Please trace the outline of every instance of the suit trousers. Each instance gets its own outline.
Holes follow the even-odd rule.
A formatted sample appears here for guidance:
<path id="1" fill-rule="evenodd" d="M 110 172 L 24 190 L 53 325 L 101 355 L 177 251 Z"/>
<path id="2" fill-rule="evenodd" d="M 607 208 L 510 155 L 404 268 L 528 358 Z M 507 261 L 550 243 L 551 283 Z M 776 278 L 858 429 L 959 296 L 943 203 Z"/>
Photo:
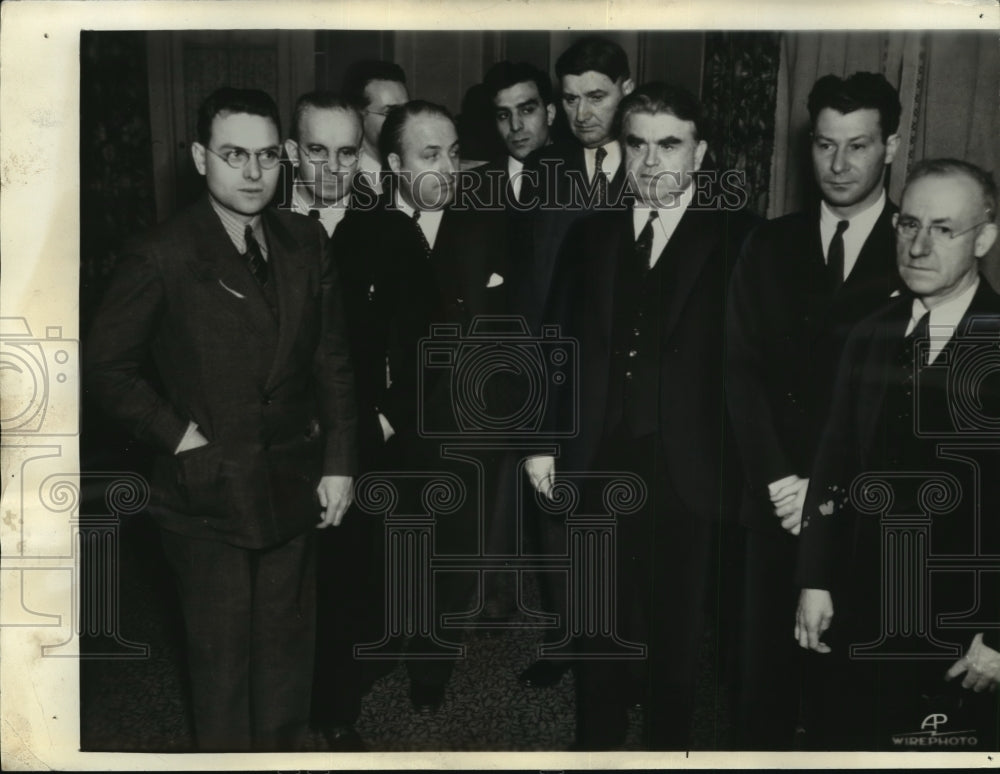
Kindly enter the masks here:
<path id="1" fill-rule="evenodd" d="M 803 668 L 806 655 L 792 635 L 799 591 L 794 582 L 798 544 L 797 537 L 785 532 L 767 532 L 751 528 L 747 533 L 742 630 L 741 684 L 739 706 L 739 749 L 756 750 L 792 750 L 802 695 Z"/>
<path id="2" fill-rule="evenodd" d="M 633 439 L 621 430 L 609 434 L 603 441 L 592 471 L 629 471 L 641 477 L 648 490 L 647 499 L 638 512 L 618 517 L 616 533 L 617 578 L 616 609 L 617 631 L 624 640 L 647 644 L 647 656 L 643 661 L 588 657 L 584 640 L 577 646 L 577 745 L 582 749 L 608 749 L 620 745 L 626 739 L 628 707 L 638 702 L 644 707 L 643 748 L 655 750 L 686 749 L 690 746 L 690 732 L 704 623 L 713 529 L 713 521 L 690 511 L 674 490 L 666 463 L 666 455 L 657 433 Z M 603 512 L 601 492 L 585 486 L 584 499 L 590 513 Z"/>
<path id="3" fill-rule="evenodd" d="M 244 549 L 219 541 L 193 539 L 165 530 L 161 532 L 165 556 L 175 575 L 185 626 L 196 741 L 200 751 L 292 750 L 299 746 L 308 718 L 313 671 L 315 635 L 315 562 L 313 533 L 307 533 L 268 549 Z"/>
<path id="4" fill-rule="evenodd" d="M 312 721 L 319 726 L 343 726 L 355 723 L 360 713 L 362 700 L 376 679 L 391 670 L 395 663 L 391 660 L 354 659 L 354 647 L 378 641 L 383 632 L 385 601 L 385 526 L 381 518 L 363 512 L 353 504 L 339 526 L 319 530 L 317 537 L 317 656 L 312 705 Z M 399 466 L 397 439 L 369 446 L 362 435 L 360 446 L 360 460 L 363 471 L 393 470 Z"/>

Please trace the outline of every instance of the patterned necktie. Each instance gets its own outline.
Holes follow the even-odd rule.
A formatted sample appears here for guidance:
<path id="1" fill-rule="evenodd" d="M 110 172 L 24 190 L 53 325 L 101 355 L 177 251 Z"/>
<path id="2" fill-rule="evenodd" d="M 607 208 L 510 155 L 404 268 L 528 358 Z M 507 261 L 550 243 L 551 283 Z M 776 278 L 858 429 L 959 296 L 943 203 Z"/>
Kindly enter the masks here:
<path id="1" fill-rule="evenodd" d="M 640 276 L 644 276 L 649 271 L 652 252 L 653 236 L 653 221 L 658 218 L 658 211 L 655 209 L 651 209 L 646 223 L 636 239 L 634 247 L 634 255 L 637 266 L 640 272 Z"/>
<path id="2" fill-rule="evenodd" d="M 248 224 L 245 229 L 244 235 L 246 246 L 246 251 L 244 255 L 248 267 L 254 278 L 261 287 L 266 286 L 268 281 L 268 265 L 262 254 L 261 248 L 254 235 L 252 227 Z"/>
<path id="3" fill-rule="evenodd" d="M 423 230 L 419 225 L 420 211 L 414 211 L 412 218 L 413 225 L 419 237 L 424 249 L 425 257 L 429 257 L 431 255 L 432 249 L 426 236 Z"/>
<path id="4" fill-rule="evenodd" d="M 836 291 L 844 283 L 844 265 L 845 261 L 843 235 L 849 226 L 849 220 L 840 220 L 837 224 L 835 233 L 829 245 L 827 260 L 827 266 L 832 289 Z"/>
<path id="5" fill-rule="evenodd" d="M 603 147 L 599 147 L 595 153 L 595 167 L 594 180 L 598 190 L 598 202 L 602 204 L 607 203 L 608 191 L 608 181 L 603 169 L 603 163 L 608 154 L 607 150 Z"/>

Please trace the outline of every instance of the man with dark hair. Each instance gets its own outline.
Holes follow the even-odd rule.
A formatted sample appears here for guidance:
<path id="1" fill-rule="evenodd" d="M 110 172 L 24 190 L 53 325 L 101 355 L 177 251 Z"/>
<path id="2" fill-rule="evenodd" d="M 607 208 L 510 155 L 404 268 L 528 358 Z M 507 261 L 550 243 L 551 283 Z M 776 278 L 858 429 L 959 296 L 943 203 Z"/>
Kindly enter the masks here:
<path id="1" fill-rule="evenodd" d="M 646 644 L 647 656 L 641 663 L 588 652 L 586 637 L 577 646 L 577 749 L 611 749 L 625 742 L 629 706 L 641 702 L 645 718 L 643 744 L 647 749 L 688 749 L 714 534 L 734 504 L 737 481 L 728 462 L 723 363 L 725 294 L 731 264 L 754 220 L 744 213 L 694 206 L 695 180 L 707 149 L 696 98 L 680 87 L 651 82 L 626 97 L 620 105 L 626 172 L 636 181 L 634 206 L 597 213 L 576 223 L 562 250 L 546 321 L 562 325 L 562 334 L 579 341 L 579 383 L 566 386 L 578 395 L 579 433 L 564 443 L 558 463 L 551 457 L 532 457 L 527 466 L 531 483 L 543 494 L 551 494 L 555 479 L 586 471 L 589 478 L 611 470 L 637 474 L 648 488 L 642 509 L 616 521 L 616 557 L 601 557 L 618 569 L 611 606 L 619 635 L 624 641 Z M 606 513 L 601 492 L 589 492 L 584 482 L 581 514 Z M 571 395 L 556 396 L 556 412 L 573 401 Z"/>
<path id="2" fill-rule="evenodd" d="M 747 529 L 740 727 L 742 748 L 790 749 L 800 715 L 802 672 L 804 665 L 786 630 L 795 605 L 793 578 L 802 505 L 820 434 L 830 406 L 835 371 L 847 333 L 856 322 L 885 305 L 900 283 L 893 261 L 892 203 L 885 197 L 883 177 L 898 148 L 899 101 L 895 91 L 880 74 L 858 73 L 845 80 L 831 75 L 818 80 L 810 96 L 813 173 L 822 199 L 815 207 L 763 224 L 751 235 L 734 272 L 729 304 L 728 396 L 734 429 L 743 460 L 745 483 L 741 519 Z"/>
<path id="3" fill-rule="evenodd" d="M 439 439 L 418 433 L 421 415 L 427 428 L 456 435 L 455 401 L 446 369 L 422 371 L 418 356 L 420 339 L 430 336 L 432 324 L 449 324 L 464 338 L 477 315 L 502 315 L 506 310 L 504 214 L 453 207 L 459 161 L 457 131 L 447 109 L 425 101 L 412 101 L 389 112 L 379 138 L 380 154 L 388 171 L 385 190 L 377 208 L 352 211 L 334 234 L 333 250 L 344 275 L 348 328 L 360 333 L 351 339 L 361 397 L 359 428 L 362 450 L 393 446 L 400 469 L 417 476 L 442 472 L 460 478 L 467 493 L 457 512 L 442 516 L 435 525 L 434 556 L 478 553 L 483 516 L 478 509 L 479 482 L 472 466 L 442 456 Z M 416 644 L 427 644 L 429 638 L 452 643 L 457 635 L 443 626 L 444 614 L 468 612 L 476 577 L 460 571 L 433 574 L 433 629 Z M 411 703 L 416 712 L 429 713 L 440 707 L 454 662 L 450 657 L 428 659 L 415 648 L 407 663 Z M 426 513 L 426 505 L 400 481 L 400 513 Z M 386 599 L 384 603 L 399 609 L 402 599 Z"/>
<path id="4" fill-rule="evenodd" d="M 551 127 L 556 115 L 551 83 L 547 75 L 528 63 L 514 63 L 503 61 L 493 66 L 486 74 L 483 83 L 486 95 L 491 102 L 497 131 L 507 150 L 506 155 L 475 169 L 482 177 L 482 183 L 479 187 L 480 199 L 491 206 L 519 200 L 524 182 L 524 161 L 533 152 L 549 144 Z"/>
<path id="5" fill-rule="evenodd" d="M 192 154 L 197 171 L 206 178 L 207 195 L 129 246 L 94 320 L 85 350 L 84 383 L 104 411 L 158 451 L 151 480 L 150 512 L 160 525 L 165 555 L 175 574 L 184 618 L 197 744 L 201 751 L 287 750 L 296 748 L 308 717 L 315 644 L 315 588 L 314 527 L 337 526 L 351 501 L 356 419 L 353 378 L 343 324 L 339 282 L 322 228 L 308 219 L 266 208 L 278 184 L 280 151 L 277 107 L 263 91 L 223 88 L 211 94 L 202 107 Z M 152 360 L 157 383 L 146 379 L 146 359 Z"/>
<path id="6" fill-rule="evenodd" d="M 363 60 L 353 63 L 347 68 L 343 81 L 342 94 L 360 111 L 363 122 L 363 143 L 360 167 L 364 182 L 378 194 L 381 190 L 381 173 L 384 168 L 382 159 L 379 154 L 379 138 L 384 121 L 390 110 L 409 101 L 404 70 L 400 66 L 392 62 L 377 60 Z"/>
<path id="7" fill-rule="evenodd" d="M 291 211 L 318 219 L 330 237 L 347 211 L 354 178 L 358 166 L 362 136 L 361 116 L 355 107 L 345 99 L 331 92 L 315 91 L 300 96 L 296 103 L 292 119 L 290 138 L 283 143 L 293 171 L 290 189 L 285 198 Z"/>
<path id="8" fill-rule="evenodd" d="M 525 318 L 530 328 L 537 332 L 549 296 L 557 259 L 564 240 L 575 221 L 596 209 L 618 203 L 624 191 L 626 178 L 620 145 L 617 138 L 616 114 L 620 101 L 634 89 L 625 52 L 616 42 L 599 37 L 587 37 L 576 42 L 557 59 L 556 69 L 561 101 L 573 136 L 571 140 L 542 147 L 525 160 L 526 180 L 520 196 L 531 217 L 511 231 L 512 291 L 514 309 Z M 548 687 L 558 682 L 570 665 L 566 660 L 539 659 L 518 676 L 522 683 L 535 687 Z M 563 554 L 565 539 L 559 526 L 541 516 L 542 548 L 550 554 Z M 551 589 L 546 596 L 565 622 L 562 589 Z M 565 633 L 553 628 L 546 633 L 547 640 L 560 641 Z"/>
<path id="9" fill-rule="evenodd" d="M 1000 298 L 981 274 L 979 262 L 997 240 L 995 182 L 982 169 L 961 160 L 940 159 L 920 162 L 909 175 L 894 222 L 896 233 L 896 264 L 907 292 L 888 307 L 861 322 L 850 334 L 837 375 L 831 411 L 817 455 L 804 508 L 797 580 L 802 590 L 794 630 L 800 646 L 818 652 L 835 688 L 819 696 L 823 709 L 824 749 L 896 749 L 922 741 L 996 751 L 1000 708 L 993 693 L 1000 685 L 1000 600 L 996 580 L 1000 551 L 995 515 L 1000 504 L 996 473 L 997 418 L 1000 414 L 1000 376 L 996 356 L 1000 331 Z M 953 563 L 932 569 L 930 563 L 943 558 Z"/>

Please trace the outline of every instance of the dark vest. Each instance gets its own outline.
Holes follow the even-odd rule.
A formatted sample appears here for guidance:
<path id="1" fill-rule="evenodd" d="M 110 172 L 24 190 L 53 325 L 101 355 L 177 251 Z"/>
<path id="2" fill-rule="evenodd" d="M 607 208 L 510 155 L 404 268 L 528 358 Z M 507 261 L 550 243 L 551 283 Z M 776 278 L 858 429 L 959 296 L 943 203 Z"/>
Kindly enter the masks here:
<path id="1" fill-rule="evenodd" d="M 616 273 L 608 399 L 605 426 L 606 436 L 620 427 L 633 437 L 659 432 L 660 359 L 663 319 L 666 311 L 664 295 L 666 262 L 662 256 L 650 270 L 642 273 L 632 255 L 625 255 L 619 261 Z"/>

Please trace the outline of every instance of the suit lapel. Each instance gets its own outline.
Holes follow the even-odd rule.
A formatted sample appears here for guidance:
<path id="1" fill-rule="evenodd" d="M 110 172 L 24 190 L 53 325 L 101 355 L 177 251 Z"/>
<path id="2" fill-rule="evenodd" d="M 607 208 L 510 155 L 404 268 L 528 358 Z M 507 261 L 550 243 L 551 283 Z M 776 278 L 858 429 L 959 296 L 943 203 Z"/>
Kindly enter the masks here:
<path id="1" fill-rule="evenodd" d="M 667 287 L 667 301 L 663 332 L 664 339 L 668 337 L 676 324 L 687 297 L 691 291 L 722 236 L 721 223 L 713 223 L 712 213 L 700 213 L 689 209 L 682 217 L 658 260 L 667 262 L 663 268 L 667 270 L 666 276 L 672 278 Z"/>
<path id="2" fill-rule="evenodd" d="M 268 381 L 274 378 L 280 366 L 288 356 L 293 343 L 296 339 L 302 314 L 306 305 L 309 273 L 308 268 L 305 264 L 301 247 L 270 210 L 264 210 L 264 226 L 268 241 L 271 274 L 276 284 L 279 320 L 277 345 Z"/>
<path id="3" fill-rule="evenodd" d="M 273 331 L 274 323 L 273 317 L 261 291 L 232 242 L 206 196 L 195 208 L 191 223 L 196 255 L 188 263 L 189 268 L 198 280 L 205 283 L 210 294 L 219 306 L 242 318 L 251 329 L 262 335 Z"/>
<path id="4" fill-rule="evenodd" d="M 896 305 L 882 320 L 875 330 L 873 343 L 862 367 L 861 381 L 867 387 L 858 401 L 858 422 L 863 431 L 861 451 L 874 449 L 874 435 L 878 428 L 879 421 L 884 411 L 885 398 L 890 378 L 895 378 L 892 372 L 896 367 L 897 355 L 902 346 L 911 314 L 911 297 L 899 298 Z"/>

